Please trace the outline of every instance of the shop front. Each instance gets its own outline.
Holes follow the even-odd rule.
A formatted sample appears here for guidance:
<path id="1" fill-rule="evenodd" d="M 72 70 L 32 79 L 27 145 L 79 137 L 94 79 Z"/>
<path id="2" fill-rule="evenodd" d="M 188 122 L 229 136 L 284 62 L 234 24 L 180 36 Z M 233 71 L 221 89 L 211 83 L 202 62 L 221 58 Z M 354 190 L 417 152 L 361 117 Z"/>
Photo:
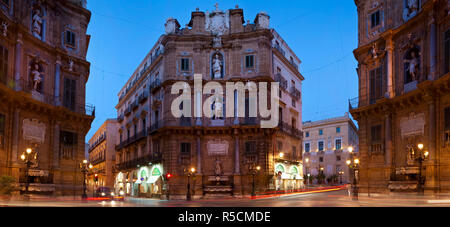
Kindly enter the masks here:
<path id="1" fill-rule="evenodd" d="M 156 165 L 146 166 L 142 167 L 137 170 L 137 179 L 134 183 L 135 192 L 133 196 L 140 197 L 160 197 L 162 193 L 161 194 L 161 190 L 163 185 L 163 180 L 162 176 L 163 170 L 161 164 L 154 164 Z"/>
<path id="2" fill-rule="evenodd" d="M 304 187 L 303 178 L 303 173 L 301 165 L 281 163 L 276 163 L 275 173 L 276 179 L 276 190 L 281 191 L 290 191 L 300 189 Z"/>

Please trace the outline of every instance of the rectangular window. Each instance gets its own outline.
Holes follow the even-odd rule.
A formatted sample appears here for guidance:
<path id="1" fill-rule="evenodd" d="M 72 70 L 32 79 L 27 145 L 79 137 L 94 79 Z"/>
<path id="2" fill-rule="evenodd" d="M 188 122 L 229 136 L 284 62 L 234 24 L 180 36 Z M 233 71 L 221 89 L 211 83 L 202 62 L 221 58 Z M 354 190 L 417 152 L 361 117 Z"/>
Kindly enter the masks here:
<path id="1" fill-rule="evenodd" d="M 336 156 L 336 161 L 341 161 L 341 156 L 337 155 L 339 156 Z"/>
<path id="2" fill-rule="evenodd" d="M 251 154 L 256 153 L 256 142 L 254 141 L 249 141 L 245 142 L 245 153 L 247 154 Z"/>
<path id="3" fill-rule="evenodd" d="M 337 139 L 336 141 L 335 139 L 335 149 L 338 150 L 342 149 L 341 139 Z"/>
<path id="4" fill-rule="evenodd" d="M 371 129 L 371 142 L 380 142 L 381 140 L 381 125 L 375 125 L 377 126 L 372 126 Z"/>
<path id="5" fill-rule="evenodd" d="M 378 27 L 376 26 L 380 25 L 380 12 L 379 10 L 371 14 L 371 28 Z"/>
<path id="6" fill-rule="evenodd" d="M 65 78 L 64 81 L 64 94 L 63 105 L 73 111 L 75 110 L 76 100 L 76 80 Z"/>
<path id="7" fill-rule="evenodd" d="M 446 132 L 448 130 L 450 130 L 450 107 L 446 107 L 444 111 L 444 122 Z"/>
<path id="8" fill-rule="evenodd" d="M 77 134 L 75 133 L 64 131 L 60 131 L 60 154 L 61 158 L 66 159 L 70 159 L 74 157 L 77 150 L 76 148 L 77 146 Z"/>
<path id="9" fill-rule="evenodd" d="M 253 55 L 249 55 L 245 57 L 246 61 L 246 68 L 254 68 L 254 57 Z"/>
<path id="10" fill-rule="evenodd" d="M 4 148 L 5 138 L 5 115 L 1 114 L 0 115 L 0 148 Z"/>
<path id="11" fill-rule="evenodd" d="M 319 141 L 318 144 L 318 149 L 319 151 L 323 151 L 324 149 L 324 142 L 323 141 Z"/>
<path id="12" fill-rule="evenodd" d="M 445 55 L 444 59 L 445 67 L 444 74 L 450 72 L 450 29 L 445 32 L 445 42 L 444 46 L 445 50 L 444 49 Z"/>
<path id="13" fill-rule="evenodd" d="M 310 152 L 310 143 L 305 143 L 305 152 Z"/>
<path id="14" fill-rule="evenodd" d="M 319 162 L 323 162 L 323 157 L 319 157 Z"/>
<path id="15" fill-rule="evenodd" d="M 189 143 L 181 143 L 181 150 L 180 150 L 182 154 L 190 154 L 191 148 L 191 144 Z"/>
<path id="16" fill-rule="evenodd" d="M 309 137 L 309 132 L 305 132 L 305 137 Z"/>
<path id="17" fill-rule="evenodd" d="M 7 82 L 8 63 L 8 50 L 2 46 L 0 46 L 0 83 L 6 84 Z"/>
<path id="18" fill-rule="evenodd" d="M 321 128 L 319 131 L 319 135 L 323 135 L 323 130 Z"/>
<path id="19" fill-rule="evenodd" d="M 189 59 L 185 58 L 182 58 L 181 61 L 181 71 L 189 71 Z"/>
<path id="20" fill-rule="evenodd" d="M 340 133 L 340 127 L 336 127 L 336 133 Z"/>
<path id="21" fill-rule="evenodd" d="M 382 72 L 381 67 L 380 67 L 370 71 L 369 75 L 370 85 L 370 92 L 369 90 L 370 96 L 370 102 L 371 104 L 375 103 L 375 101 L 381 98 L 382 98 Z"/>
<path id="22" fill-rule="evenodd" d="M 75 47 L 75 33 L 69 30 L 66 30 L 65 35 L 65 44 L 71 46 L 71 47 Z"/>

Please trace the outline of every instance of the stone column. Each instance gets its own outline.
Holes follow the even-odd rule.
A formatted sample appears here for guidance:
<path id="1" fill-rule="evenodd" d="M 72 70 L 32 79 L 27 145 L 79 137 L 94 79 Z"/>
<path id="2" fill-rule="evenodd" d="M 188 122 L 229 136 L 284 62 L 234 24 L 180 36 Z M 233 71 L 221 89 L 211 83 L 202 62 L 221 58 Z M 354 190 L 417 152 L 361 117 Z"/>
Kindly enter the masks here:
<path id="1" fill-rule="evenodd" d="M 60 149 L 59 145 L 60 139 L 60 128 L 58 123 L 56 121 L 54 125 L 53 136 L 54 136 L 53 139 L 53 168 L 59 168 L 59 163 Z"/>
<path id="2" fill-rule="evenodd" d="M 387 92 L 385 96 L 391 98 L 395 97 L 394 96 L 393 81 L 393 53 L 394 45 L 392 39 L 392 37 L 388 37 L 387 41 L 386 39 L 387 61 Z"/>
<path id="3" fill-rule="evenodd" d="M 23 41 L 22 43 L 21 37 L 22 37 L 20 33 L 18 36 L 17 44 L 16 42 L 15 57 L 14 73 L 15 89 L 17 91 L 22 90 L 21 85 L 21 67 L 22 47 Z"/>
<path id="4" fill-rule="evenodd" d="M 235 135 L 235 175 L 239 175 L 240 173 L 240 161 L 239 154 L 240 156 L 239 143 L 239 137 L 236 133 Z"/>
<path id="5" fill-rule="evenodd" d="M 433 16 L 431 13 L 429 22 L 430 30 L 430 43 L 429 48 L 430 58 L 429 63 L 430 67 L 430 71 L 428 76 L 428 80 L 434 80 L 436 79 L 436 75 L 437 69 L 436 70 L 437 56 L 437 41 L 436 43 L 437 37 L 437 33 L 436 24 Z"/>
<path id="6" fill-rule="evenodd" d="M 20 129 L 20 110 L 17 108 L 16 107 L 14 111 L 13 122 L 13 132 L 12 151 L 11 162 L 14 166 L 15 165 L 18 163 L 18 153 L 19 153 L 18 149 L 19 145 Z"/>
<path id="7" fill-rule="evenodd" d="M 55 90 L 54 88 L 55 103 L 53 103 L 57 106 L 61 105 L 60 94 L 60 79 L 61 63 L 61 59 L 59 55 L 57 58 L 57 60 L 55 66 Z"/>
<path id="8" fill-rule="evenodd" d="M 202 167 L 201 162 L 202 158 L 201 151 L 201 139 L 199 135 L 197 137 L 197 172 L 198 174 L 202 174 Z"/>

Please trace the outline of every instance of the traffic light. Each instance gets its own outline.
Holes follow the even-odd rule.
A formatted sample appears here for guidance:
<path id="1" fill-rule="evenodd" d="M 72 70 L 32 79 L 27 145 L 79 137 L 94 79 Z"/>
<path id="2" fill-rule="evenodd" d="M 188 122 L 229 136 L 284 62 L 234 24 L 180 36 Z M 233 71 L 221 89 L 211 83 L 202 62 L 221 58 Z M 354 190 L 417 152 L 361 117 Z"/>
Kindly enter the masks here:
<path id="1" fill-rule="evenodd" d="M 166 174 L 166 179 L 167 181 L 170 180 L 170 179 L 173 175 L 169 173 Z"/>
<path id="2" fill-rule="evenodd" d="M 95 174 L 94 177 L 94 181 L 97 182 L 98 180 L 98 174 Z"/>

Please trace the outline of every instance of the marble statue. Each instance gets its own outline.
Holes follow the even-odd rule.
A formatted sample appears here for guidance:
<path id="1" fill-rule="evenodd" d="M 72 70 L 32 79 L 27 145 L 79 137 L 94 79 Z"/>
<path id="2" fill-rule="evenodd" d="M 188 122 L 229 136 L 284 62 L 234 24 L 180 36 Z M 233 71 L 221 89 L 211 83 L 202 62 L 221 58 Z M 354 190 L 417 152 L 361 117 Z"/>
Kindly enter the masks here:
<path id="1" fill-rule="evenodd" d="M 416 15 L 418 11 L 419 4 L 418 0 L 407 0 L 407 3 L 404 8 L 403 13 L 403 19 L 406 20 L 407 20 Z"/>
<path id="2" fill-rule="evenodd" d="M 374 43 L 371 50 L 372 56 L 375 60 L 378 56 L 377 55 L 377 47 L 376 43 Z"/>
<path id="3" fill-rule="evenodd" d="M 74 63 L 72 59 L 70 59 L 69 62 L 69 71 L 71 71 L 72 73 L 73 69 Z"/>
<path id="4" fill-rule="evenodd" d="M 216 54 L 213 60 L 213 65 L 212 65 L 214 77 L 214 79 L 217 79 L 222 77 L 221 69 L 222 67 L 222 62 L 219 57 L 219 54 Z"/>
<path id="5" fill-rule="evenodd" d="M 408 71 L 411 76 L 411 77 L 413 81 L 417 79 L 418 69 L 419 63 L 419 59 L 417 55 L 416 57 L 416 53 L 417 52 L 413 51 L 411 53 L 411 59 L 409 60 L 404 60 L 404 62 L 408 62 L 409 64 Z"/>
<path id="6" fill-rule="evenodd" d="M 215 165 L 215 175 L 218 176 L 222 175 L 222 170 L 221 161 L 217 159 L 216 158 Z"/>
<path id="7" fill-rule="evenodd" d="M 40 10 L 36 8 L 33 12 L 32 23 L 32 31 L 33 35 L 39 38 L 43 37 L 42 36 L 42 27 L 43 21 L 40 15 Z"/>
<path id="8" fill-rule="evenodd" d="M 223 105 L 222 102 L 219 97 L 216 97 L 214 104 L 214 116 L 215 118 L 219 118 L 223 117 L 223 113 L 222 109 Z"/>
<path id="9" fill-rule="evenodd" d="M 33 90 L 36 91 L 38 86 L 41 82 L 42 81 L 41 74 L 39 71 L 39 65 L 36 63 L 34 63 L 33 66 L 33 68 L 31 72 L 31 75 L 33 79 Z"/>

